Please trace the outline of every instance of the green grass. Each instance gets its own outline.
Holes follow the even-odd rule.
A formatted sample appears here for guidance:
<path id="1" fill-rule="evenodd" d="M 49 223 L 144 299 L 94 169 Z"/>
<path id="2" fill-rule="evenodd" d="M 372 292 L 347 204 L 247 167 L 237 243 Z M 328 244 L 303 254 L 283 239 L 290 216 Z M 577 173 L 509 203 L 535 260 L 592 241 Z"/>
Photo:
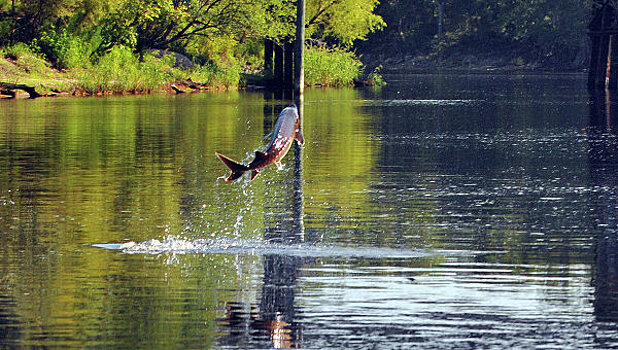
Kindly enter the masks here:
<path id="1" fill-rule="evenodd" d="M 30 85 L 35 87 L 38 92 L 43 93 L 49 93 L 53 89 L 64 90 L 73 88 L 71 80 L 62 78 L 60 74 L 56 70 L 52 69 L 51 65 L 38 54 L 33 51 L 30 47 L 24 44 L 18 44 L 0 49 L 0 81 Z"/>
<path id="2" fill-rule="evenodd" d="M 173 67 L 174 63 L 170 57 L 156 58 L 150 55 L 145 55 L 142 62 L 129 48 L 117 46 L 89 68 L 75 69 L 74 74 L 76 78 L 78 88 L 90 93 L 145 93 L 158 90 L 167 85 L 183 78 L 183 72 Z"/>
<path id="3" fill-rule="evenodd" d="M 329 49 L 315 46 L 311 46 L 307 48 L 305 56 L 305 84 L 311 85 L 334 86 L 332 87 L 347 86 L 353 84 L 354 79 L 358 78 L 361 72 L 362 64 L 355 56 L 354 53 L 339 48 Z"/>
<path id="4" fill-rule="evenodd" d="M 210 87 L 217 87 L 222 86 L 226 88 L 235 87 L 239 84 L 240 71 L 239 67 L 231 66 L 222 68 L 213 64 L 201 66 L 197 65 L 194 69 L 188 71 L 174 68 L 174 56 L 168 55 L 158 58 L 145 53 L 141 61 L 130 49 L 118 46 L 102 57 L 90 68 L 76 70 L 77 87 L 89 93 L 148 93 L 169 87 L 171 84 L 190 80 L 195 83 Z"/>
<path id="5" fill-rule="evenodd" d="M 173 84 L 194 84 L 209 88 L 237 88 L 241 79 L 241 65 L 236 61 L 223 65 L 210 64 L 197 65 L 191 70 L 183 70 L 174 67 L 175 62 L 172 54 L 157 58 L 149 54 L 144 54 L 141 58 L 130 49 L 122 46 L 116 46 L 95 61 L 86 61 L 80 56 L 67 54 L 67 58 L 75 58 L 66 60 L 75 64 L 67 64 L 69 68 L 58 71 L 38 53 L 25 44 L 19 44 L 0 49 L 0 55 L 6 59 L 0 60 L 0 81 L 4 81 L 32 85 L 43 93 L 55 90 L 79 94 L 103 94 L 148 93 L 166 90 Z M 362 72 L 362 64 L 353 53 L 339 48 L 330 49 L 314 46 L 307 48 L 305 59 L 305 83 L 311 86 L 349 86 Z M 377 70 L 369 76 L 379 84 L 381 79 Z"/>
<path id="6" fill-rule="evenodd" d="M 182 84 L 190 79 L 193 83 L 212 88 L 234 88 L 238 86 L 240 78 L 240 66 L 231 64 L 223 67 L 212 64 L 201 66 L 197 65 L 193 70 L 183 70 L 174 67 L 175 60 L 172 54 L 157 58 L 149 54 L 144 54 L 141 60 L 137 54 L 133 53 L 130 49 L 120 46 L 116 46 L 96 61 L 84 63 L 83 59 L 76 60 L 80 63 L 61 71 L 53 69 L 50 63 L 45 60 L 28 46 L 23 44 L 19 44 L 9 47 L 0 48 L 0 75 L 0 81 L 25 84 L 33 86 L 43 93 L 55 90 L 86 95 L 95 94 L 147 93 L 169 90 L 170 84 Z"/>
<path id="7" fill-rule="evenodd" d="M 205 86 L 214 87 L 220 86 L 228 88 L 237 86 L 240 81 L 240 75 L 241 69 L 240 65 L 231 64 L 221 67 L 214 64 L 208 64 L 201 66 L 197 66 L 187 76 L 194 82 L 201 84 Z"/>
<path id="8" fill-rule="evenodd" d="M 50 74 L 52 71 L 49 64 L 39 55 L 32 51 L 29 46 L 19 42 L 18 44 L 4 48 L 2 51 L 3 56 L 14 61 L 18 68 L 28 74 L 34 74 L 43 75 Z"/>

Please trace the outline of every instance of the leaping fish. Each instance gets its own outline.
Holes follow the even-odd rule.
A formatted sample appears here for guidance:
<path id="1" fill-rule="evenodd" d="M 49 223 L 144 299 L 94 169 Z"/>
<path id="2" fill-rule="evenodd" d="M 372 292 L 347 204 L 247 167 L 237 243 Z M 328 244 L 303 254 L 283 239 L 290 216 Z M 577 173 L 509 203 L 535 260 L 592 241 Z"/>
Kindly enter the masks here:
<path id="1" fill-rule="evenodd" d="M 281 170 L 281 161 L 290 149 L 293 140 L 297 141 L 300 146 L 304 145 L 304 139 L 300 127 L 300 119 L 296 105 L 292 105 L 283 109 L 278 118 L 274 127 L 272 140 L 268 145 L 265 151 L 255 151 L 255 156 L 249 165 L 243 165 L 218 152 L 215 152 L 216 156 L 232 171 L 226 181 L 232 181 L 238 179 L 246 172 L 251 171 L 251 181 L 259 174 L 260 170 L 273 163 Z"/>

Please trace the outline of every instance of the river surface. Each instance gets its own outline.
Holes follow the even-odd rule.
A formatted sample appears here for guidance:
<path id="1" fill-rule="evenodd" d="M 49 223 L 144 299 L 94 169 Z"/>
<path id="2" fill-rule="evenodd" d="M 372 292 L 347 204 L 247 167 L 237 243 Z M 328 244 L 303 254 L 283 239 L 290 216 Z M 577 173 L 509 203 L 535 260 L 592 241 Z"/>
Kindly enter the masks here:
<path id="1" fill-rule="evenodd" d="M 93 98 L 60 98 L 0 101 L 0 348 L 237 349 L 299 348 L 326 349 L 618 348 L 618 100 L 616 96 L 592 95 L 585 89 L 585 76 L 568 74 L 495 74 L 391 74 L 384 89 L 308 89 L 303 106 L 304 149 L 292 148 L 281 170 L 269 166 L 253 181 L 224 182 L 229 171 L 214 155 L 215 151 L 249 162 L 288 101 L 258 92 Z"/>

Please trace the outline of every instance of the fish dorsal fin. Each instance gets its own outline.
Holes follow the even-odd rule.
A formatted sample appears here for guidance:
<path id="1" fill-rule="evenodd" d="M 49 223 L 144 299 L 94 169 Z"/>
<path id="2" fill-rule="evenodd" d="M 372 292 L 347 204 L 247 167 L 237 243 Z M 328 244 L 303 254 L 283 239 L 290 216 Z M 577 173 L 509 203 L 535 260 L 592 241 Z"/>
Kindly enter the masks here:
<path id="1" fill-rule="evenodd" d="M 253 162 L 264 160 L 267 156 L 267 154 L 261 151 L 255 151 L 255 160 L 254 158 Z"/>

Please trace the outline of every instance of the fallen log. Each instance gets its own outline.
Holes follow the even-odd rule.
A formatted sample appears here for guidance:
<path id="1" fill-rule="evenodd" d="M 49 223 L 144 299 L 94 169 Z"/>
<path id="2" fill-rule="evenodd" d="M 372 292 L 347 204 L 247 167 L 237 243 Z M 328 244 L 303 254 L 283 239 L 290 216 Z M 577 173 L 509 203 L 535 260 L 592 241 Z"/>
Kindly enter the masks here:
<path id="1" fill-rule="evenodd" d="M 176 93 L 177 94 L 181 94 L 186 92 L 182 90 L 177 87 L 176 85 L 172 84 L 171 87 Z"/>
<path id="2" fill-rule="evenodd" d="M 10 98 L 15 98 L 16 96 L 16 95 L 15 91 L 3 89 L 0 90 L 0 95 L 10 96 Z"/>
<path id="3" fill-rule="evenodd" d="M 17 89 L 22 90 L 28 93 L 30 99 L 38 98 L 44 96 L 35 91 L 34 87 L 21 84 L 15 84 L 3 82 L 0 82 L 0 89 L 2 94 L 11 96 L 11 98 L 15 98 L 15 93 L 12 91 Z"/>

